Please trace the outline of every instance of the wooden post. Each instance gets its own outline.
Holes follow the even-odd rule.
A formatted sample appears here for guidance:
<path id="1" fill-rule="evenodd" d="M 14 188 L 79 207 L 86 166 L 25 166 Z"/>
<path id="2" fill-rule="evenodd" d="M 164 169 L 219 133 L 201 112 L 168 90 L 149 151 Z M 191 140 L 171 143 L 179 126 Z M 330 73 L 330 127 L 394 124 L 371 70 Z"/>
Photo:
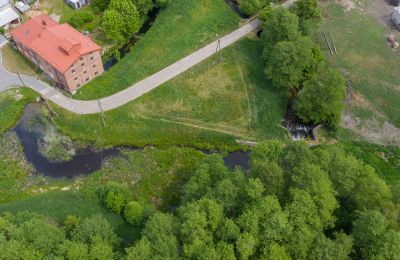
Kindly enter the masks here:
<path id="1" fill-rule="evenodd" d="M 330 44 L 327 37 L 325 32 L 324 31 L 324 36 L 326 41 L 331 55 L 333 55 L 333 52 Z"/>
<path id="2" fill-rule="evenodd" d="M 105 127 L 106 125 L 105 119 L 105 115 L 101 105 L 101 103 L 99 99 L 97 99 L 98 105 L 100 109 L 102 117 L 103 126 Z"/>
<path id="3" fill-rule="evenodd" d="M 335 54 L 337 54 L 338 53 L 336 48 L 332 33 L 330 32 L 329 31 L 332 42 Z"/>
<path id="4" fill-rule="evenodd" d="M 17 71 L 17 74 L 21 82 L 23 87 L 27 87 L 26 86 L 23 81 L 19 73 Z"/>

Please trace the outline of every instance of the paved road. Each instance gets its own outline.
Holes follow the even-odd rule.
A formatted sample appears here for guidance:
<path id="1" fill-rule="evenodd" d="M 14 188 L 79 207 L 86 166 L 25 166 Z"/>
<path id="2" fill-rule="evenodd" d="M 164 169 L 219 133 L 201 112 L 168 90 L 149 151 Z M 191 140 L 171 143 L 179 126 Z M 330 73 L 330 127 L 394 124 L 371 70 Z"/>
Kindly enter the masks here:
<path id="1" fill-rule="evenodd" d="M 188 70 L 199 63 L 213 55 L 218 51 L 223 49 L 231 45 L 241 39 L 248 34 L 259 29 L 261 22 L 257 19 L 249 21 L 243 26 L 233 32 L 206 46 L 162 70 L 122 91 L 110 96 L 97 100 L 87 101 L 75 100 L 65 96 L 62 92 L 35 78 L 28 76 L 21 76 L 24 85 L 38 92 L 45 98 L 53 102 L 63 108 L 77 114 L 93 114 L 111 110 L 126 104 L 136 99 L 149 92 L 182 73 Z M 1 65 L 1 51 L 0 54 L 0 92 L 12 87 L 21 85 L 21 81 L 17 75 L 7 72 Z M 290 0 L 281 5 L 285 7 L 289 7 L 297 0 Z"/>

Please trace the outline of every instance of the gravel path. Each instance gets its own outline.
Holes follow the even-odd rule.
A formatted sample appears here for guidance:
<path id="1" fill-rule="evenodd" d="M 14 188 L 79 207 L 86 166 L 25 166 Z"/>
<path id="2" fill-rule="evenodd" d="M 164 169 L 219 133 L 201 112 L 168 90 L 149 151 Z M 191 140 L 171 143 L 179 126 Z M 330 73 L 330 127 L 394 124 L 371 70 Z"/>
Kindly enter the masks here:
<path id="1" fill-rule="evenodd" d="M 98 100 L 87 101 L 75 100 L 66 96 L 60 91 L 33 77 L 27 76 L 21 76 L 24 85 L 34 90 L 39 93 L 45 98 L 53 102 L 59 106 L 71 112 L 78 114 L 93 114 L 111 110 L 126 104 L 136 99 L 158 87 L 168 81 L 184 72 L 223 49 L 238 41 L 248 34 L 259 29 L 261 22 L 259 19 L 250 20 L 243 26 L 231 33 L 198 50 L 186 57 L 145 79 L 136 83 L 130 87 L 115 94 Z M 8 72 L 0 65 L 0 92 L 13 87 L 23 85 L 18 75 Z M 281 6 L 288 8 L 297 0 L 289 0 Z M 2 64 L 1 51 L 0 53 L 0 64 Z"/>

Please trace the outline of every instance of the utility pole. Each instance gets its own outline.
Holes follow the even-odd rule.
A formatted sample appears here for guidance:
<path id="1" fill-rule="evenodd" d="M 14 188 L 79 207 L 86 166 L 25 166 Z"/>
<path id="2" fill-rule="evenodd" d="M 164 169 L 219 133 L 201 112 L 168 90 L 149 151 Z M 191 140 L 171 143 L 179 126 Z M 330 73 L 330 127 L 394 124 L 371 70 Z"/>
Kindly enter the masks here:
<path id="1" fill-rule="evenodd" d="M 17 74 L 21 82 L 23 87 L 27 87 L 26 86 L 23 81 L 19 73 L 17 71 Z"/>
<path id="2" fill-rule="evenodd" d="M 216 52 L 220 51 L 221 49 L 221 42 L 219 38 L 217 42 Z"/>

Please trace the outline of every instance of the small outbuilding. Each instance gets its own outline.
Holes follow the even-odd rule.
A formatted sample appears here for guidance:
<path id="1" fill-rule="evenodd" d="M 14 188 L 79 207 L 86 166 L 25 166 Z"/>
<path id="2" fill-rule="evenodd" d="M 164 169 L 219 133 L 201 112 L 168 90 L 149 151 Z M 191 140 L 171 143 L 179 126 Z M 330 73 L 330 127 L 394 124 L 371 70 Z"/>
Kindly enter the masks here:
<path id="1" fill-rule="evenodd" d="M 20 18 L 17 12 L 13 9 L 12 5 L 9 0 L 0 0 L 0 27 L 7 29 L 10 27 L 10 24 L 17 24 L 20 22 Z"/>
<path id="2" fill-rule="evenodd" d="M 24 13 L 30 9 L 31 7 L 27 4 L 21 1 L 17 1 L 15 4 L 15 8 L 21 13 L 23 14 Z"/>
<path id="3" fill-rule="evenodd" d="M 71 7 L 75 9 L 79 9 L 89 4 L 89 0 L 65 0 L 66 3 Z"/>
<path id="4" fill-rule="evenodd" d="M 394 11 L 392 15 L 392 19 L 394 23 L 397 27 L 399 30 L 400 28 L 400 7 L 396 7 L 395 9 L 394 7 Z"/>

